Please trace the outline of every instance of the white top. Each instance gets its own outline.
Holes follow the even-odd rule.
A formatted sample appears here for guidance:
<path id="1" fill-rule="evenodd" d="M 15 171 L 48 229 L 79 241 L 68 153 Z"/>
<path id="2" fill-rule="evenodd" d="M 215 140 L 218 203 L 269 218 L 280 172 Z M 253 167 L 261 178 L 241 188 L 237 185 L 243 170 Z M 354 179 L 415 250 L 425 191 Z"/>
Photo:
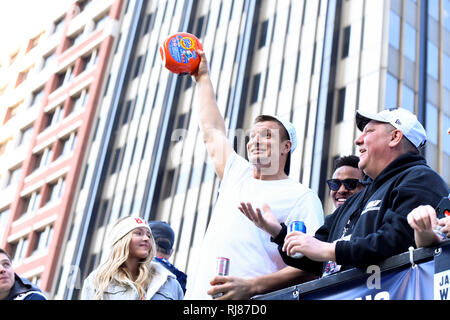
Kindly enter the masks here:
<path id="1" fill-rule="evenodd" d="M 264 180 L 254 179 L 252 165 L 247 161 L 233 152 L 228 158 L 215 207 L 199 253 L 198 265 L 194 268 L 194 272 L 188 276 L 187 287 L 185 299 L 212 299 L 206 292 L 210 287 L 209 282 L 215 277 L 217 257 L 225 257 L 230 259 L 229 275 L 247 278 L 275 272 L 286 267 L 278 251 L 276 244 L 270 241 L 270 235 L 257 227 L 243 214 L 238 209 L 240 202 L 250 202 L 254 208 L 258 207 L 262 209 L 264 203 L 268 204 L 280 223 L 284 222 L 287 226 L 290 221 L 297 220 L 303 221 L 306 225 L 307 233 L 313 235 L 318 228 L 323 225 L 324 217 L 322 206 L 316 193 L 293 179 L 273 180 Z"/>

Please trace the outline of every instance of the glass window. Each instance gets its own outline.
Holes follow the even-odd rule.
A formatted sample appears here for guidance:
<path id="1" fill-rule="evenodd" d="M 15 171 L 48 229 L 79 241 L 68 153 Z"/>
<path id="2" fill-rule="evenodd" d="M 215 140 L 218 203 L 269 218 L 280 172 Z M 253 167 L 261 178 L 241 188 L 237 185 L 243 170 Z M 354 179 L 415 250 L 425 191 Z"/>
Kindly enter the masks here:
<path id="1" fill-rule="evenodd" d="M 64 16 L 58 19 L 54 22 L 54 26 L 53 33 L 57 33 L 60 29 L 61 31 L 64 24 Z"/>
<path id="2" fill-rule="evenodd" d="M 8 207 L 3 209 L 0 212 L 0 234 L 6 234 L 6 230 L 5 230 L 8 220 L 10 212 L 10 208 Z"/>
<path id="3" fill-rule="evenodd" d="M 414 91 L 407 86 L 405 85 L 403 85 L 403 108 L 404 108 L 414 113 Z"/>
<path id="4" fill-rule="evenodd" d="M 344 58 L 348 56 L 349 54 L 350 41 L 351 31 L 351 27 L 349 26 L 347 26 L 344 30 L 343 42 L 342 47 L 342 58 Z"/>
<path id="5" fill-rule="evenodd" d="M 450 56 L 444 53 L 443 58 L 443 86 L 450 90 Z"/>
<path id="6" fill-rule="evenodd" d="M 450 136 L 448 133 L 447 135 L 447 130 L 450 129 L 450 117 L 445 114 L 443 116 L 443 128 L 442 132 L 443 136 L 442 138 L 443 146 L 443 151 L 449 155 L 450 155 Z"/>
<path id="7" fill-rule="evenodd" d="M 410 24 L 406 23 L 405 22 L 404 37 L 404 55 L 410 59 L 411 61 L 415 61 L 416 41 L 416 30 Z"/>
<path id="8" fill-rule="evenodd" d="M 260 31 L 259 42 L 258 48 L 261 48 L 265 46 L 267 38 L 267 34 L 269 22 L 268 20 L 264 20 L 266 21 L 262 22 Z"/>
<path id="9" fill-rule="evenodd" d="M 343 121 L 344 115 L 345 103 L 346 91 L 346 87 L 339 89 L 337 97 L 337 108 L 336 123 L 339 123 Z"/>
<path id="10" fill-rule="evenodd" d="M 10 170 L 9 171 L 9 176 L 7 186 L 14 184 L 18 181 L 21 174 L 21 166 L 14 168 Z"/>
<path id="11" fill-rule="evenodd" d="M 261 78 L 261 74 L 259 73 L 253 76 L 253 85 L 252 89 L 251 94 L 250 104 L 254 103 L 258 101 L 259 93 L 260 82 Z"/>
<path id="12" fill-rule="evenodd" d="M 389 44 L 396 49 L 399 50 L 400 36 L 400 18 L 397 14 L 392 11 L 390 11 L 389 30 Z"/>
<path id="13" fill-rule="evenodd" d="M 385 104 L 386 108 L 396 107 L 397 105 L 397 101 L 398 83 L 397 79 L 389 73 L 387 73 L 386 85 L 385 100 Z"/>
<path id="14" fill-rule="evenodd" d="M 53 183 L 49 184 L 49 186 L 46 203 L 51 203 L 61 198 L 64 190 L 65 180 L 64 178 L 60 178 L 59 180 Z"/>
<path id="15" fill-rule="evenodd" d="M 444 0 L 444 12 L 443 17 L 444 15 L 444 28 L 450 31 L 450 0 Z"/>
<path id="16" fill-rule="evenodd" d="M 438 49 L 432 42 L 428 41 L 427 42 L 427 73 L 435 79 L 437 80 L 438 78 Z"/>
<path id="17" fill-rule="evenodd" d="M 439 0 L 427 0 L 428 8 L 428 14 L 436 20 L 438 21 L 439 19 Z"/>
<path id="18" fill-rule="evenodd" d="M 25 128 L 22 130 L 21 131 L 21 136 L 19 145 L 24 145 L 30 142 L 33 132 L 33 127 L 31 126 L 27 128 Z"/>
<path id="19" fill-rule="evenodd" d="M 41 106 L 40 105 L 40 104 L 42 101 L 42 100 L 44 93 L 44 89 L 42 88 L 39 89 L 32 93 L 33 94 L 30 106 L 37 105 Z"/>
<path id="20" fill-rule="evenodd" d="M 438 116 L 438 112 L 436 107 L 429 103 L 427 103 L 426 110 L 426 125 L 425 127 L 427 134 L 428 141 L 434 144 L 437 144 L 437 130 Z"/>

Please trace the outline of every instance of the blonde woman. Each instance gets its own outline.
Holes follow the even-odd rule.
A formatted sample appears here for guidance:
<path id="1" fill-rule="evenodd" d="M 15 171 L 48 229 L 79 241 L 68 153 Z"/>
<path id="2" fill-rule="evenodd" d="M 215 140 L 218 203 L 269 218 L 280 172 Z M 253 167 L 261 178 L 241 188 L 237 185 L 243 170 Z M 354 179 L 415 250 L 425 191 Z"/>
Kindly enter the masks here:
<path id="1" fill-rule="evenodd" d="M 117 221 L 110 232 L 111 251 L 107 260 L 90 274 L 84 282 L 81 299 L 86 300 L 178 300 L 183 299 L 183 292 L 175 276 L 169 271 L 158 263 L 153 261 L 155 254 L 155 243 L 149 226 L 144 219 L 137 217 L 126 217 Z"/>

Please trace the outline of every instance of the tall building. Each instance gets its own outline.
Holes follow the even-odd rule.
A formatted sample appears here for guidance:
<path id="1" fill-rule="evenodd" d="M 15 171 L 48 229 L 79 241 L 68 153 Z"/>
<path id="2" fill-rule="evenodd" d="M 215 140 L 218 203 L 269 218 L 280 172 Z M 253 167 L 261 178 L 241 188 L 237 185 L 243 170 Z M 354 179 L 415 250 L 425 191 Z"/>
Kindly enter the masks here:
<path id="1" fill-rule="evenodd" d="M 104 73 L 109 67 L 109 58 L 116 40 L 118 19 L 123 1 L 103 1 L 81 0 L 74 1 L 66 11 L 60 12 L 49 24 L 7 57 L 1 68 L 1 116 L 2 126 L 0 130 L 1 167 L 0 198 L 0 246 L 6 248 L 12 257 L 16 272 L 38 284 L 44 291 L 51 293 L 56 283 L 55 276 L 58 272 L 64 252 L 68 250 L 66 243 L 77 204 L 82 200 L 86 158 L 90 147 L 98 110 L 97 106 L 102 97 L 105 80 Z"/>
<path id="2" fill-rule="evenodd" d="M 414 111 L 427 130 L 429 139 L 425 152 L 428 162 L 450 184 L 450 139 L 446 132 L 450 125 L 450 0 L 310 0 L 306 1 L 242 0 L 155 0 L 111 1 L 108 21 L 116 19 L 110 29 L 110 59 L 105 65 L 102 85 L 98 86 L 98 98 L 90 105 L 94 108 L 89 138 L 80 144 L 79 128 L 74 153 L 81 152 L 65 174 L 63 200 L 70 184 L 71 207 L 56 215 L 66 222 L 53 246 L 60 246 L 52 286 L 47 288 L 56 299 L 77 299 L 83 279 L 105 258 L 108 228 L 120 217 L 131 214 L 139 215 L 149 220 L 164 220 L 171 224 L 176 233 L 174 264 L 189 274 L 196 266 L 196 256 L 212 212 L 220 183 L 207 156 L 198 127 L 196 87 L 191 78 L 172 74 L 160 65 L 159 46 L 170 34 L 185 30 L 200 38 L 207 56 L 218 103 L 236 151 L 245 157 L 246 136 L 254 118 L 261 113 L 275 114 L 289 118 L 297 128 L 298 146 L 292 157 L 290 176 L 317 191 L 327 214 L 333 211 L 325 181 L 332 173 L 333 160 L 340 155 L 358 154 L 354 142 L 358 135 L 354 117 L 357 109 L 375 112 L 395 106 Z M 31 143 L 19 162 L 10 155 L 3 180 L 18 179 L 18 187 L 2 189 L 2 199 L 0 219 L 6 216 L 6 235 L 2 241 L 13 247 L 17 240 L 32 235 L 31 231 L 14 232 L 18 217 L 17 199 L 34 193 L 36 189 L 25 183 L 31 155 L 45 148 L 43 143 L 31 134 Z M 0 142 L 15 139 L 14 130 L 4 130 Z M 56 180 L 46 174 L 42 187 Z M 22 129 L 29 123 L 24 116 L 20 121 Z M 41 108 L 50 111 L 49 103 L 44 101 Z M 54 176 L 63 176 L 61 168 Z M 89 87 L 88 109 L 92 91 Z"/>

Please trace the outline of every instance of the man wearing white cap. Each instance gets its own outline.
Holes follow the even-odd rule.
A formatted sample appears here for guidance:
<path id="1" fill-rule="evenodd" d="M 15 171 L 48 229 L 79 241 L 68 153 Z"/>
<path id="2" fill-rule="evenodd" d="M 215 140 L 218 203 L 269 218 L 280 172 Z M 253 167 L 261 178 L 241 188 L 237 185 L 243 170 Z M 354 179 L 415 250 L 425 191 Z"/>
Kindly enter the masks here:
<path id="1" fill-rule="evenodd" d="M 323 211 L 321 203 L 316 193 L 292 179 L 288 177 L 290 156 L 297 144 L 297 140 L 294 127 L 290 122 L 275 116 L 264 115 L 256 118 L 250 133 L 250 139 L 247 145 L 248 161 L 236 153 L 226 135 L 225 122 L 218 108 L 204 53 L 199 51 L 201 62 L 195 79 L 197 83 L 199 102 L 199 123 L 209 157 L 221 182 L 219 193 L 197 260 L 197 265 L 193 267 L 194 273 L 188 275 L 190 280 L 187 285 L 186 299 L 211 299 L 210 295 L 223 294 L 222 299 L 238 298 L 243 299 L 248 298 L 252 295 L 299 283 L 304 273 L 294 268 L 287 267 L 278 253 L 276 245 L 270 242 L 269 236 L 246 219 L 238 209 L 241 202 L 249 202 L 260 208 L 266 204 L 271 207 L 278 221 L 288 223 L 294 220 L 301 220 L 306 224 L 307 230 L 311 235 L 323 222 Z M 216 284 L 216 261 L 218 257 L 229 258 L 229 277 L 220 278 L 221 285 Z"/>
<path id="2" fill-rule="evenodd" d="M 349 199 L 332 214 L 326 217 L 324 225 L 312 236 L 294 232 L 286 237 L 286 226 L 273 223 L 268 212 L 264 217 L 252 210 L 246 213 L 248 217 L 272 235 L 273 241 L 279 245 L 279 251 L 286 264 L 324 276 L 353 267 L 363 268 L 405 251 L 414 244 L 413 230 L 408 226 L 407 215 L 413 208 L 423 204 L 430 204 L 435 207 L 442 197 L 448 194 L 448 189 L 442 178 L 427 165 L 425 159 L 419 154 L 419 150 L 427 140 L 425 130 L 415 116 L 405 109 L 390 109 L 374 114 L 358 111 L 356 117 L 356 125 L 363 132 L 355 141 L 360 153 L 359 167 L 368 176 L 367 187 Z M 288 256 L 298 252 L 303 253 L 304 257 L 300 259 L 294 259 Z"/>

